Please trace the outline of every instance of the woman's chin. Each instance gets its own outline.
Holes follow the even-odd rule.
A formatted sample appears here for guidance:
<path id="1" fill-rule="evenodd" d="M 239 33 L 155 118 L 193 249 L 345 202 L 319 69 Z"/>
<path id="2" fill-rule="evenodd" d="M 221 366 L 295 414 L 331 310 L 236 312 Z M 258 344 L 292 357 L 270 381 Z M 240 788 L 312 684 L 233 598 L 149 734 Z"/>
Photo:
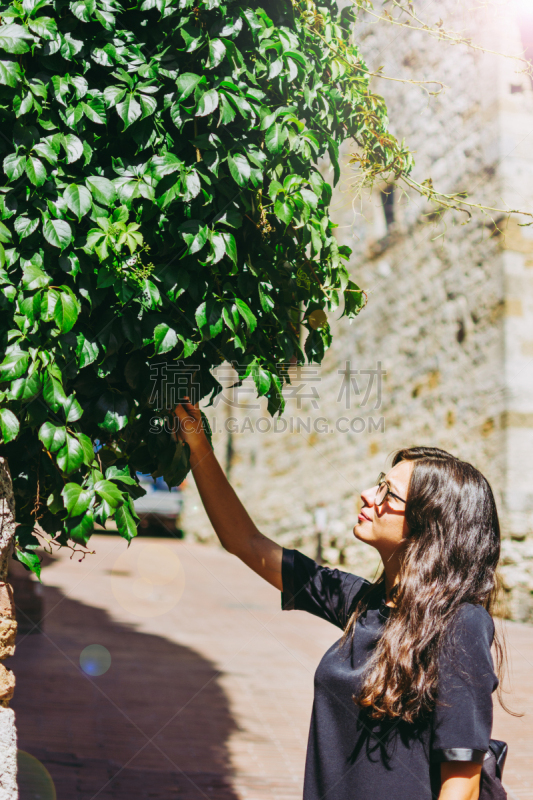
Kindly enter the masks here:
<path id="1" fill-rule="evenodd" d="M 369 525 L 367 524 L 357 522 L 353 529 L 353 534 L 355 538 L 363 542 L 368 543 L 370 537 L 367 535 L 371 532 L 364 529 Z"/>

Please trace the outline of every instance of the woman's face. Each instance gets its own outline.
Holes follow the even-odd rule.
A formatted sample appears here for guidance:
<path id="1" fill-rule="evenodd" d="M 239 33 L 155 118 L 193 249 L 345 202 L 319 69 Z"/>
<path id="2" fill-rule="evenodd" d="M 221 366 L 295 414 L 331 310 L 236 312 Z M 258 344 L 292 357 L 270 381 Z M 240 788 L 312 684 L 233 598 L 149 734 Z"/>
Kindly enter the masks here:
<path id="1" fill-rule="evenodd" d="M 363 505 L 358 516 L 358 521 L 353 530 L 355 537 L 364 542 L 376 547 L 382 556 L 386 556 L 398 551 L 399 547 L 406 538 L 408 533 L 404 515 L 405 509 L 405 503 L 389 495 L 380 506 L 373 504 L 378 490 L 377 485 L 361 493 Z M 388 472 L 385 479 L 390 486 L 392 492 L 402 498 L 407 499 L 409 483 L 414 464 L 412 461 L 402 461 Z"/>

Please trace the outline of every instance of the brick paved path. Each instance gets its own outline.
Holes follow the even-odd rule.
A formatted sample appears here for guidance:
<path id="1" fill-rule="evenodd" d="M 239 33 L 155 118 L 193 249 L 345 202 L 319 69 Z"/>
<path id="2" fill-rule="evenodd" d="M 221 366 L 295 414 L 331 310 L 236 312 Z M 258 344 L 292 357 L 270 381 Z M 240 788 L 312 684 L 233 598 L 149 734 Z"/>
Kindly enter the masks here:
<path id="1" fill-rule="evenodd" d="M 98 536 L 92 540 L 97 553 L 81 563 L 63 554 L 44 570 L 45 633 L 21 637 L 11 665 L 17 676 L 17 690 L 13 704 L 18 716 L 20 748 L 41 759 L 54 778 L 59 800 L 136 800 L 142 798 L 193 800 L 300 800 L 314 670 L 323 652 L 338 636 L 333 626 L 300 612 L 280 613 L 280 595 L 225 552 L 180 541 L 138 539 L 127 552 L 123 541 L 116 537 Z M 497 710 L 493 736 L 508 740 L 512 751 L 506 769 L 511 799 L 533 798 L 533 765 L 531 755 L 533 736 L 533 626 L 508 625 L 514 690 L 507 701 L 527 715 L 517 720 Z M 80 651 L 92 644 L 104 645 L 111 654 L 111 668 L 99 677 L 89 677 L 79 668 Z"/>

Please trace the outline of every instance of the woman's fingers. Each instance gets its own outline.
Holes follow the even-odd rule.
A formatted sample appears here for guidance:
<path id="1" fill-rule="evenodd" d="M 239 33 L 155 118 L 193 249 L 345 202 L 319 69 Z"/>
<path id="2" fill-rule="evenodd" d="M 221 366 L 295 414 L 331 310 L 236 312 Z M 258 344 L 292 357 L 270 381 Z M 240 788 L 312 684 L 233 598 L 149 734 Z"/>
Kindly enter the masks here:
<path id="1" fill-rule="evenodd" d="M 187 442 L 191 447 L 195 447 L 201 441 L 203 430 L 202 416 L 198 404 L 193 405 L 187 396 L 181 402 L 177 404 L 174 410 L 174 415 L 178 421 L 176 435 L 179 440 L 183 442 Z"/>

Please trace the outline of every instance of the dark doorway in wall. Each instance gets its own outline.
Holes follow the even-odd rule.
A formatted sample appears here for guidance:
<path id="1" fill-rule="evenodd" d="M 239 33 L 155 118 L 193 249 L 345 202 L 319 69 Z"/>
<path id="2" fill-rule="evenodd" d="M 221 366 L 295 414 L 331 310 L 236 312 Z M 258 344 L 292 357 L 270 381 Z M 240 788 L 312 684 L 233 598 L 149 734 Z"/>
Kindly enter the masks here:
<path id="1" fill-rule="evenodd" d="M 381 191 L 381 198 L 384 211 L 387 228 L 388 230 L 392 226 L 395 220 L 394 195 L 394 185 L 390 185 Z"/>

